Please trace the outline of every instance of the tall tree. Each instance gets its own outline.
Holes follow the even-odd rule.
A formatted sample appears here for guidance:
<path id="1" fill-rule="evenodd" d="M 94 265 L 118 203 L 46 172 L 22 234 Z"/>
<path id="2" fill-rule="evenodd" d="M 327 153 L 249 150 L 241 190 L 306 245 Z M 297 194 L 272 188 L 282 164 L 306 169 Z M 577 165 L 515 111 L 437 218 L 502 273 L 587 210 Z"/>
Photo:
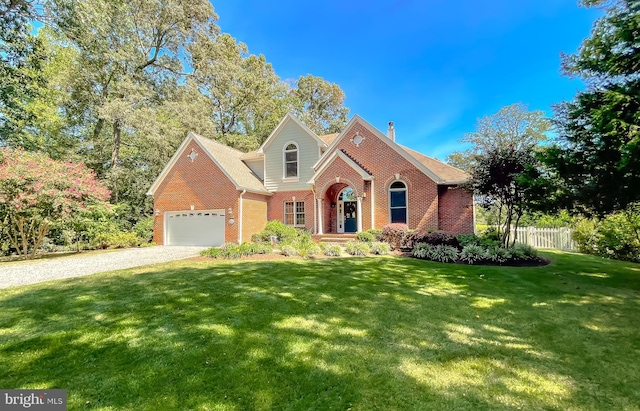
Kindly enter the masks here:
<path id="1" fill-rule="evenodd" d="M 347 123 L 347 116 L 350 110 L 344 106 L 345 94 L 337 84 L 328 82 L 322 78 L 309 74 L 299 78 L 296 82 L 295 87 L 292 91 L 293 99 L 293 110 L 301 120 L 303 120 L 310 129 L 319 134 L 332 133 L 341 131 Z"/>
<path id="2" fill-rule="evenodd" d="M 92 133 L 88 136 L 92 140 L 99 140 L 104 132 L 109 132 L 110 157 L 108 161 L 109 168 L 117 167 L 120 161 L 120 151 L 123 144 L 123 137 L 131 135 L 132 121 L 137 110 L 142 110 L 156 104 L 163 99 L 167 84 L 176 83 L 176 77 L 184 74 L 181 54 L 194 38 L 194 34 L 201 31 L 217 32 L 217 27 L 213 23 L 217 18 L 210 3 L 205 0 L 190 1 L 172 0 L 52 0 L 47 9 L 49 21 L 66 36 L 71 45 L 77 48 L 79 53 L 75 80 L 70 89 L 76 103 L 76 109 L 84 113 L 84 118 L 93 119 Z"/>
<path id="3" fill-rule="evenodd" d="M 12 146 L 18 146 L 25 145 L 23 140 L 25 130 L 34 120 L 33 114 L 26 109 L 26 105 L 38 96 L 44 81 L 41 71 L 41 66 L 45 56 L 42 46 L 31 32 L 30 20 L 34 18 L 36 14 L 31 1 L 25 0 L 0 0 L 0 143 Z"/>
<path id="4" fill-rule="evenodd" d="M 255 149 L 268 135 L 271 124 L 265 127 L 264 122 L 269 120 L 273 114 L 280 119 L 286 112 L 286 107 L 278 101 L 282 95 L 283 85 L 264 56 L 249 54 L 247 46 L 225 33 L 213 37 L 203 34 L 189 48 L 194 72 L 189 81 L 193 89 L 197 89 L 206 98 L 209 109 L 209 116 L 215 128 L 215 134 L 221 140 L 232 145 Z"/>
<path id="5" fill-rule="evenodd" d="M 478 123 L 474 132 L 468 133 L 459 142 L 472 145 L 469 149 L 452 153 L 447 159 L 448 163 L 466 170 L 472 169 L 474 165 L 476 156 L 500 149 L 512 148 L 517 151 L 521 151 L 526 148 L 536 147 L 547 138 L 546 134 L 551 130 L 551 121 L 545 117 L 544 111 L 529 111 L 528 106 L 521 103 L 517 103 L 502 108 L 495 114 L 478 119 Z"/>
<path id="6" fill-rule="evenodd" d="M 584 80 L 587 86 L 586 90 L 578 93 L 573 101 L 560 103 L 556 108 L 555 122 L 558 128 L 558 139 L 546 154 L 546 161 L 549 167 L 547 177 L 562 206 L 575 208 L 582 213 L 603 215 L 612 211 L 625 209 L 629 205 L 640 200 L 640 2 L 633 0 L 584 0 L 584 6 L 606 6 L 606 14 L 595 22 L 590 37 L 583 42 L 577 54 L 563 56 L 563 70 L 566 75 Z"/>

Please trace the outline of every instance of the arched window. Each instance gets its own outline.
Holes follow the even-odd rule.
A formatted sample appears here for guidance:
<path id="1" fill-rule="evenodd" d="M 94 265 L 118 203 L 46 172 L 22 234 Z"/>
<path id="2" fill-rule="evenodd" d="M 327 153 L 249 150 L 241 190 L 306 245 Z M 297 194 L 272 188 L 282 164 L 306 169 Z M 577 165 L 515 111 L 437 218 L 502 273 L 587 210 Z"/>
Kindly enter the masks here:
<path id="1" fill-rule="evenodd" d="M 284 178 L 294 178 L 298 177 L 298 146 L 294 143 L 290 143 L 285 146 L 284 155 Z"/>
<path id="2" fill-rule="evenodd" d="M 397 181 L 392 183 L 389 189 L 390 218 L 390 223 L 402 223 L 407 224 L 407 189 L 405 184 L 401 181 Z"/>

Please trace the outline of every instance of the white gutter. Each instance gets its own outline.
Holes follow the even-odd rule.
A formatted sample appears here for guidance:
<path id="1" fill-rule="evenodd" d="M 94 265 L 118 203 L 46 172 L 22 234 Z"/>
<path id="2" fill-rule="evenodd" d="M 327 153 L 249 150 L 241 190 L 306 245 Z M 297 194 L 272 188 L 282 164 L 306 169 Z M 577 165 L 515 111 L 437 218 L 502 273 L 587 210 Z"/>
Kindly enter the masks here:
<path id="1" fill-rule="evenodd" d="M 245 188 L 240 195 L 239 198 L 239 208 L 238 229 L 238 243 L 242 245 L 242 232 L 243 212 L 243 196 L 247 191 Z"/>

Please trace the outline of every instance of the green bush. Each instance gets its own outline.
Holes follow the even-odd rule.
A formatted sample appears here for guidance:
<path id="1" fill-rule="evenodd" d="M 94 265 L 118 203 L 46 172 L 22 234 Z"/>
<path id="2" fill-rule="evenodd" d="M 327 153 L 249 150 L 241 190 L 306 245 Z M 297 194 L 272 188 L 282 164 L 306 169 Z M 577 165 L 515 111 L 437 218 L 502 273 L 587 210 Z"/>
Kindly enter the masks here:
<path id="1" fill-rule="evenodd" d="M 459 256 L 460 260 L 469 264 L 473 264 L 482 261 L 485 257 L 485 250 L 482 246 L 475 244 L 470 243 L 464 246 Z"/>
<path id="2" fill-rule="evenodd" d="M 238 245 L 234 243 L 225 243 L 219 248 L 214 247 L 201 251 L 200 255 L 205 257 L 235 259 L 245 256 L 249 256 L 257 254 L 266 254 L 270 253 L 274 250 L 271 245 L 267 243 L 245 243 Z"/>
<path id="3" fill-rule="evenodd" d="M 522 260 L 531 259 L 537 257 L 537 250 L 534 248 L 526 244 L 516 243 L 510 250 L 513 258 Z"/>
<path id="4" fill-rule="evenodd" d="M 366 255 L 371 251 L 367 243 L 350 241 L 345 244 L 345 251 L 349 254 L 355 256 L 364 256 Z"/>
<path id="5" fill-rule="evenodd" d="M 341 246 L 337 244 L 331 243 L 327 244 L 326 244 L 323 250 L 324 255 L 329 256 L 339 256 L 342 254 L 343 250 Z"/>
<path id="6" fill-rule="evenodd" d="M 390 250 L 390 245 L 384 242 L 375 242 L 371 244 L 371 250 L 370 250 L 372 254 L 381 255 L 385 255 L 389 254 Z"/>
<path id="7" fill-rule="evenodd" d="M 459 256 L 458 250 L 454 247 L 443 245 L 434 245 L 421 243 L 417 245 L 413 250 L 412 255 L 417 258 L 431 260 L 446 263 L 454 262 L 458 260 Z"/>
<path id="8" fill-rule="evenodd" d="M 373 228 L 366 231 L 374 236 L 374 241 L 377 242 L 382 242 L 384 241 L 384 237 L 382 229 L 377 229 Z"/>
<path id="9" fill-rule="evenodd" d="M 573 235 L 573 239 L 576 241 L 578 249 L 581 253 L 598 255 L 598 238 L 599 236 L 597 228 L 598 224 L 597 220 L 593 219 L 581 219 L 576 225 Z"/>
<path id="10" fill-rule="evenodd" d="M 134 225 L 133 230 L 136 234 L 141 240 L 143 242 L 149 243 L 153 241 L 154 216 L 146 216 L 142 218 Z"/>
<path id="11" fill-rule="evenodd" d="M 208 249 L 200 251 L 200 255 L 204 257 L 217 258 L 222 258 L 222 250 L 219 248 L 213 247 Z"/>
<path id="12" fill-rule="evenodd" d="M 282 255 L 287 256 L 293 256 L 297 255 L 297 251 L 296 247 L 290 244 L 284 244 L 280 249 Z"/>
<path id="13" fill-rule="evenodd" d="M 512 253 L 510 250 L 503 247 L 491 247 L 486 249 L 485 258 L 493 262 L 499 263 L 499 264 L 503 263 L 507 261 L 513 257 Z"/>
<path id="14" fill-rule="evenodd" d="M 356 234 L 356 239 L 360 242 L 362 242 L 370 244 L 374 242 L 375 238 L 374 234 L 370 233 L 371 232 L 363 231 L 365 232 L 360 232 Z"/>
<path id="15" fill-rule="evenodd" d="M 276 220 L 272 220 L 267 223 L 263 231 L 252 236 L 252 242 L 270 242 L 270 237 L 275 236 L 278 243 L 287 243 L 295 240 L 299 235 L 299 231 L 303 231 L 290 226 L 288 226 L 281 222 Z"/>
<path id="16" fill-rule="evenodd" d="M 113 248 L 124 248 L 137 247 L 142 242 L 134 232 L 115 232 L 113 233 L 102 233 L 97 235 L 92 241 L 92 247 L 102 249 Z"/>
<path id="17" fill-rule="evenodd" d="M 578 250 L 584 253 L 598 255 L 603 257 L 636 262 L 640 262 L 640 204 L 634 204 L 626 210 L 614 213 L 601 220 L 591 220 L 583 219 L 577 222 L 573 236 L 578 245 Z"/>
<path id="18" fill-rule="evenodd" d="M 480 245 L 481 243 L 481 238 L 476 235 L 477 234 L 461 234 L 456 236 L 456 238 L 461 247 L 465 248 L 463 247 L 470 245 Z"/>

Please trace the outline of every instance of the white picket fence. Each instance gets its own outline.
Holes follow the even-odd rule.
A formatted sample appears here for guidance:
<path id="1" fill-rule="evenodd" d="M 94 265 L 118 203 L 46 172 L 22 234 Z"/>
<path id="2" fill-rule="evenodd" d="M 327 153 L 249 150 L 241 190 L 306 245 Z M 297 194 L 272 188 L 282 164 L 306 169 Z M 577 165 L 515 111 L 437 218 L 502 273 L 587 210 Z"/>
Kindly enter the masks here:
<path id="1" fill-rule="evenodd" d="M 562 250 L 567 251 L 577 251 L 577 246 L 575 242 L 572 238 L 572 230 L 568 228 L 546 228 L 524 227 L 517 227 L 517 237 L 516 242 L 527 244 L 536 248 L 545 248 Z M 513 238 L 514 232 L 513 227 L 511 230 L 511 238 Z"/>

